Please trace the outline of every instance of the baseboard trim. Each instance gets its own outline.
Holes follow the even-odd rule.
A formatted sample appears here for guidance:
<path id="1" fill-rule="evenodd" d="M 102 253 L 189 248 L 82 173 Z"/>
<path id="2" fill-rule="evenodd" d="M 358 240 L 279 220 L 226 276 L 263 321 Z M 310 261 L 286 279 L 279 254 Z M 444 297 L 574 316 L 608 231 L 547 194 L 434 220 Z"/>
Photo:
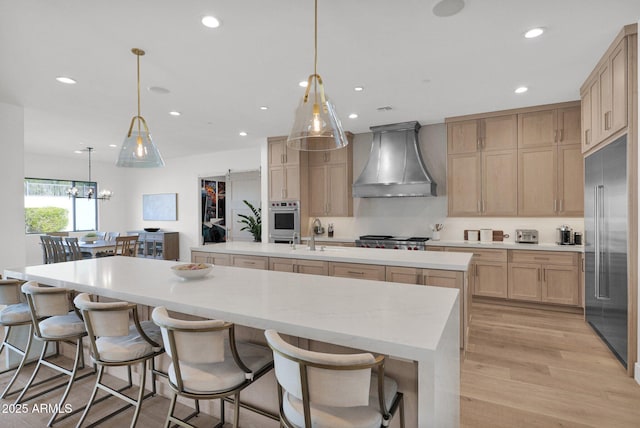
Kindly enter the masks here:
<path id="1" fill-rule="evenodd" d="M 640 361 L 635 363 L 634 378 L 637 383 L 640 384 Z"/>

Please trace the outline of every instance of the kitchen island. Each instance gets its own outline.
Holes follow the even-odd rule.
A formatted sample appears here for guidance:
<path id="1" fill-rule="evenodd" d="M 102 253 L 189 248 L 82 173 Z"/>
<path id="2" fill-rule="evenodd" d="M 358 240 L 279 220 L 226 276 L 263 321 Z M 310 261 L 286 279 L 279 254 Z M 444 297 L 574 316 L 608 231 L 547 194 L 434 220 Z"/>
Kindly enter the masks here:
<path id="1" fill-rule="evenodd" d="M 299 274 L 218 266 L 205 278 L 187 281 L 174 276 L 169 269 L 176 262 L 125 257 L 110 257 L 44 265 L 5 269 L 5 277 L 36 281 L 50 286 L 63 287 L 149 306 L 164 306 L 174 311 L 209 318 L 223 319 L 241 325 L 259 329 L 275 329 L 285 334 L 331 344 L 366 350 L 413 362 L 417 365 L 417 403 L 410 407 L 408 420 L 414 420 L 419 427 L 459 427 L 459 291 L 438 287 L 417 287 L 385 282 L 306 275 L 302 285 Z"/>

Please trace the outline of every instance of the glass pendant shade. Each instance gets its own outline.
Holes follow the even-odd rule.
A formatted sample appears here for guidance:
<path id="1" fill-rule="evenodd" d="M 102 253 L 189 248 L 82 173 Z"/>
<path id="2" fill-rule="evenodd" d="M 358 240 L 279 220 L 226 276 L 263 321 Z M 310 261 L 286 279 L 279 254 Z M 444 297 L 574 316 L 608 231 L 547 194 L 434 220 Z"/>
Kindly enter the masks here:
<path id="1" fill-rule="evenodd" d="M 338 149 L 342 148 L 348 145 L 348 141 L 336 112 L 335 107 L 331 101 L 325 96 L 325 100 L 323 104 L 320 94 L 313 93 L 302 99 L 295 113 L 294 123 L 286 144 L 293 149 L 305 151 L 324 151 Z"/>
<path id="2" fill-rule="evenodd" d="M 163 167 L 165 163 L 159 151 L 153 142 L 145 123 L 143 128 L 131 129 L 124 140 L 116 165 L 120 167 L 129 167 L 144 168 Z M 145 120 L 141 118 L 135 117 L 132 121 L 132 128 L 134 120 Z"/>

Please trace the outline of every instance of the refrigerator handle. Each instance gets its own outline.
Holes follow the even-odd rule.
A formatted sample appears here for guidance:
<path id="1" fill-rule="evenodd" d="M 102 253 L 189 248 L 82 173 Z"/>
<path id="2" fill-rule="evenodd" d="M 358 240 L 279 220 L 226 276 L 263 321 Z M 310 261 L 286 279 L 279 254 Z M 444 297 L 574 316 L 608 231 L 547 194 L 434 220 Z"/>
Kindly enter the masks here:
<path id="1" fill-rule="evenodd" d="M 595 186 L 595 193 L 594 197 L 595 203 L 594 224 L 595 222 L 595 252 L 595 298 L 598 300 L 609 300 L 610 297 L 601 293 L 602 268 L 603 256 L 602 246 L 604 213 L 604 205 L 603 201 L 604 197 L 604 185 L 599 185 Z M 604 289 L 608 290 L 608 286 Z"/>

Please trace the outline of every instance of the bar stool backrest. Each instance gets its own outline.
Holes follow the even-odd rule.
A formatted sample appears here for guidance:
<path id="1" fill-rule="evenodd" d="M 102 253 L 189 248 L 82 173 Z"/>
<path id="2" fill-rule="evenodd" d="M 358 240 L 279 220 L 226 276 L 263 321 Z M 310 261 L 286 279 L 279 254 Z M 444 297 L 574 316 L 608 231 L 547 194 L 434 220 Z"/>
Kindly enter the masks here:
<path id="1" fill-rule="evenodd" d="M 17 280 L 8 280 L 4 279 L 0 281 L 0 305 L 8 305 L 17 304 L 22 302 L 22 294 L 20 288 L 21 282 Z"/>
<path id="2" fill-rule="evenodd" d="M 27 300 L 32 310 L 32 316 L 38 319 L 45 317 L 60 315 L 67 315 L 72 308 L 69 298 L 70 290 L 66 288 L 48 287 L 43 287 L 34 281 L 30 281 L 23 284 L 21 288 L 23 293 L 27 294 Z"/>
<path id="3" fill-rule="evenodd" d="M 224 361 L 224 354 L 225 346 L 224 339 L 226 330 L 231 324 L 218 320 L 186 321 L 169 317 L 167 310 L 163 307 L 157 307 L 152 314 L 153 320 L 161 329 L 166 352 L 174 362 L 178 361 L 190 364 L 200 364 L 215 363 Z"/>
<path id="4" fill-rule="evenodd" d="M 88 294 L 82 292 L 74 300 L 75 306 L 80 309 L 85 319 L 90 320 L 86 323 L 91 329 L 90 335 L 98 337 L 108 337 L 127 336 L 129 333 L 129 313 L 135 305 L 127 302 L 92 302 Z"/>

